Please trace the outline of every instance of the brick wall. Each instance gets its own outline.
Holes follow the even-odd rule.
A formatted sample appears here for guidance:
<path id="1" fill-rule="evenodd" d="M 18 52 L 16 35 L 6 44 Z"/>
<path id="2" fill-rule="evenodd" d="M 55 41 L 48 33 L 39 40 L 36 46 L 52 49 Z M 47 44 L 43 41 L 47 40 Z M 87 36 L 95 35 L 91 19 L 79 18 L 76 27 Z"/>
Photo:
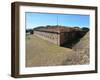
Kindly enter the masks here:
<path id="1" fill-rule="evenodd" d="M 38 31 L 34 31 L 34 35 L 48 41 L 55 44 L 60 45 L 60 35 L 57 33 L 46 32 Z"/>
<path id="2" fill-rule="evenodd" d="M 69 31 L 63 32 L 59 32 L 55 31 L 57 32 L 49 31 L 35 30 L 34 31 L 34 35 L 48 41 L 55 44 L 59 46 L 64 45 L 66 43 L 68 43 L 75 39 L 79 38 L 84 35 L 83 33 L 85 32 L 79 31 Z"/>

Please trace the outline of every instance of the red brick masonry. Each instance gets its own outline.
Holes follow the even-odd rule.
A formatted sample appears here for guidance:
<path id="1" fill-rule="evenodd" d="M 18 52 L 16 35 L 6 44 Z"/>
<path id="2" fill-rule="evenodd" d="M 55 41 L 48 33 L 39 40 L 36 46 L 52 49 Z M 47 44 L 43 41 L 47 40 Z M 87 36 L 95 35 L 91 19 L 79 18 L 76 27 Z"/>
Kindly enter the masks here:
<path id="1" fill-rule="evenodd" d="M 82 36 L 84 33 L 85 32 L 80 29 L 82 28 L 76 27 L 70 27 L 58 26 L 60 27 L 56 26 L 49 26 L 51 27 L 47 27 L 36 29 L 34 31 L 34 35 L 35 35 L 43 39 L 48 40 L 48 41 L 58 45 L 61 46 L 59 45 L 64 45 L 64 44 L 69 42 L 79 36 Z"/>

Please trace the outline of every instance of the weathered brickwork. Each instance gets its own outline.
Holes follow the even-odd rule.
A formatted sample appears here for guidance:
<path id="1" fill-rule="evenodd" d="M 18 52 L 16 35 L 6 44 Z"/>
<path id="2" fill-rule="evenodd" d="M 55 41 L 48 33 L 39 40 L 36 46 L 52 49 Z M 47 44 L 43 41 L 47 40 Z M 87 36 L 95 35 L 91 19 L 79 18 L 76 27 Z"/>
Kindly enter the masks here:
<path id="1" fill-rule="evenodd" d="M 58 45 L 60 45 L 60 35 L 57 33 L 44 32 L 40 31 L 34 31 L 34 35 L 35 35 L 45 40 L 49 40 L 48 41 Z"/>
<path id="2" fill-rule="evenodd" d="M 62 27 L 53 27 L 55 28 L 51 27 L 49 28 L 43 28 L 34 30 L 34 35 L 36 35 L 36 36 L 48 41 L 55 44 L 60 45 L 58 46 L 65 44 L 63 43 L 68 43 L 68 42 L 76 37 L 78 36 L 76 35 L 83 35 L 79 33 L 83 32 L 81 30 L 76 28 Z"/>

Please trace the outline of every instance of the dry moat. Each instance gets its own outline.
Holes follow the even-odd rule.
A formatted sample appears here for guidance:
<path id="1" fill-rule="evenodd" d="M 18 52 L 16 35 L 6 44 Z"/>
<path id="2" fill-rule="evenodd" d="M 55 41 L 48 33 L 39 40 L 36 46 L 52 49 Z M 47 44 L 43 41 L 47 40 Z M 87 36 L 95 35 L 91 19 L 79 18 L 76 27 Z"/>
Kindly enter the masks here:
<path id="1" fill-rule="evenodd" d="M 58 27 L 57 26 L 56 30 L 51 29 L 48 31 L 48 29 L 45 29 L 41 28 L 43 29 L 34 30 L 33 34 L 26 34 L 26 67 L 43 66 L 51 66 L 68 65 L 74 65 L 85 64 L 89 64 L 89 32 L 85 33 L 86 34 L 82 33 L 80 35 L 81 30 L 78 29 L 80 28 L 75 28 L 73 32 L 73 30 L 71 27 L 68 31 L 68 28 L 67 30 L 63 29 L 60 28 L 60 33 L 58 30 L 57 32 Z M 79 38 L 76 38 L 78 34 L 79 34 Z M 68 34 L 66 33 L 70 33 L 71 35 L 71 36 Z"/>

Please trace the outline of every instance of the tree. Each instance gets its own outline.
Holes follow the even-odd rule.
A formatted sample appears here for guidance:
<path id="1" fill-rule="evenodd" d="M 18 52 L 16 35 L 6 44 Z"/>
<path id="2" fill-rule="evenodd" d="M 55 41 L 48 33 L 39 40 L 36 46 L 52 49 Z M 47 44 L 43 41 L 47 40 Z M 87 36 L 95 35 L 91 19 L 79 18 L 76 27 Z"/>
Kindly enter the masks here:
<path id="1" fill-rule="evenodd" d="M 83 27 L 82 30 L 88 32 L 89 30 L 89 28 L 85 27 Z"/>
<path id="2" fill-rule="evenodd" d="M 33 34 L 33 29 L 26 29 L 26 33 L 28 33 Z"/>

